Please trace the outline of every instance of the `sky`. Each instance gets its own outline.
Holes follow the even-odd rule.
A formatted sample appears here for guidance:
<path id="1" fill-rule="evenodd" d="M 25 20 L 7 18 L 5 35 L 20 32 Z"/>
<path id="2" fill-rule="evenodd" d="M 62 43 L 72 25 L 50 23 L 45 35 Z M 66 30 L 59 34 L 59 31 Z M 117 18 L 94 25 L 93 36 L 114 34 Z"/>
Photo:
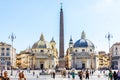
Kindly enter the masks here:
<path id="1" fill-rule="evenodd" d="M 72 36 L 73 40 L 74 43 L 81 38 L 81 34 L 83 30 L 86 34 L 86 38 L 93 42 L 95 46 L 95 51 L 97 52 L 102 50 L 108 52 L 109 47 L 108 40 L 108 39 L 104 37 L 109 33 L 114 37 L 110 39 L 110 44 L 111 46 L 115 43 L 120 41 L 119 37 L 120 33 L 120 0 L 0 0 L 0 42 L 4 42 L 10 44 L 11 44 L 11 40 L 7 37 L 13 33 L 16 37 L 13 42 L 13 45 L 16 49 L 17 53 L 28 48 L 34 44 L 35 42 L 39 40 L 41 33 L 43 33 L 45 40 L 49 42 L 52 38 L 53 37 L 56 42 L 56 46 L 59 52 L 59 28 L 60 14 L 60 10 L 61 6 L 60 3 L 62 3 L 63 12 L 64 16 L 64 35 L 65 53 L 69 45 L 70 36 Z"/>

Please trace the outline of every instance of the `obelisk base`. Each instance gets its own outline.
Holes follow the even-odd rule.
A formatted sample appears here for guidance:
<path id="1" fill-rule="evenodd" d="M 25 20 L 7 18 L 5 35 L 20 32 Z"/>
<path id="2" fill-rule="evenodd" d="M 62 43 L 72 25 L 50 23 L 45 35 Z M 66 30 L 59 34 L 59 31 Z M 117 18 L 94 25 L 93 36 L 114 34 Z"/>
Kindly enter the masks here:
<path id="1" fill-rule="evenodd" d="M 63 58 L 59 58 L 59 68 L 65 68 L 65 59 Z"/>

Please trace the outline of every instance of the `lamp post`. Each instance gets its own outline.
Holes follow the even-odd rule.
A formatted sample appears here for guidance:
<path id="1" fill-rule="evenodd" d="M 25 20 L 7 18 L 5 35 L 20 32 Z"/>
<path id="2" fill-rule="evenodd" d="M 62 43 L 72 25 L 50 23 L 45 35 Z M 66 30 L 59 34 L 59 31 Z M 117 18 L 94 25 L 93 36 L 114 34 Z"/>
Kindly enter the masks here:
<path id="1" fill-rule="evenodd" d="M 105 38 L 109 39 L 108 40 L 109 48 L 109 52 L 110 50 L 110 41 L 112 37 L 113 39 L 113 37 L 109 32 L 107 33 L 109 34 L 105 35 Z"/>
<path id="2" fill-rule="evenodd" d="M 9 37 L 10 40 L 11 38 L 12 45 L 12 49 L 11 62 L 11 77 L 13 74 L 13 42 L 15 38 L 16 40 L 16 36 L 12 33 Z"/>
<path id="3" fill-rule="evenodd" d="M 113 39 L 113 36 L 108 32 L 107 36 L 106 34 L 105 37 L 106 38 L 108 39 L 109 48 L 109 52 L 110 54 L 110 41 L 112 37 Z M 109 55 L 110 57 L 109 69 L 111 66 L 111 64 L 112 60 L 111 62 L 112 56 L 111 54 Z"/>

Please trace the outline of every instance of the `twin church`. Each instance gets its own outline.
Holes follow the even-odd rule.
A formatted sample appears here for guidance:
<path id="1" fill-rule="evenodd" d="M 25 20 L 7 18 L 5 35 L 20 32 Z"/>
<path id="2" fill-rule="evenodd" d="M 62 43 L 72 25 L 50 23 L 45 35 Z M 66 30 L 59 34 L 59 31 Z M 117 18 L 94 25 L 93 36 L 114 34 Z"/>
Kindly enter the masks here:
<path id="1" fill-rule="evenodd" d="M 63 10 L 61 5 L 60 14 L 60 31 L 59 35 L 60 33 L 59 40 L 59 52 L 56 47 L 56 43 L 53 37 L 50 42 L 46 41 L 43 34 L 41 34 L 40 39 L 33 44 L 32 48 L 31 48 L 28 50 L 22 51 L 21 55 L 19 55 L 19 57 L 23 54 L 25 54 L 29 52 L 29 55 L 31 55 L 29 59 L 27 59 L 29 63 L 19 65 L 20 66 L 26 68 L 24 67 L 28 67 L 36 69 L 43 69 L 47 68 L 48 69 L 55 68 L 56 66 L 62 68 L 69 68 L 86 69 L 86 68 L 90 69 L 92 68 L 93 70 L 96 66 L 95 61 L 96 57 L 94 52 L 95 48 L 93 43 L 88 39 L 87 39 L 86 35 L 84 31 L 81 34 L 81 38 L 77 38 L 79 39 L 74 43 L 71 36 L 69 43 L 69 46 L 65 52 L 64 49 L 64 23 Z M 25 60 L 21 61 L 21 62 L 25 62 L 23 61 Z"/>

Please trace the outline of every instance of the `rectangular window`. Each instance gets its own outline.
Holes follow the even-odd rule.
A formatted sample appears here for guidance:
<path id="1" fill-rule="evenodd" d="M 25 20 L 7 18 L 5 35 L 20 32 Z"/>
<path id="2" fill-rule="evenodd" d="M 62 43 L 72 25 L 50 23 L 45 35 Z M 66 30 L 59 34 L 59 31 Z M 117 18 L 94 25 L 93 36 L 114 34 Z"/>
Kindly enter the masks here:
<path id="1" fill-rule="evenodd" d="M 4 50 L 4 48 L 1 48 L 1 50 Z"/>
<path id="2" fill-rule="evenodd" d="M 10 48 L 6 48 L 6 50 L 10 50 Z"/>
<path id="3" fill-rule="evenodd" d="M 4 53 L 1 53 L 1 56 L 4 56 Z"/>
<path id="4" fill-rule="evenodd" d="M 10 62 L 8 60 L 7 62 L 7 66 L 10 66 Z"/>
<path id="5" fill-rule="evenodd" d="M 10 56 L 10 54 L 8 53 L 6 53 L 6 56 Z"/>

